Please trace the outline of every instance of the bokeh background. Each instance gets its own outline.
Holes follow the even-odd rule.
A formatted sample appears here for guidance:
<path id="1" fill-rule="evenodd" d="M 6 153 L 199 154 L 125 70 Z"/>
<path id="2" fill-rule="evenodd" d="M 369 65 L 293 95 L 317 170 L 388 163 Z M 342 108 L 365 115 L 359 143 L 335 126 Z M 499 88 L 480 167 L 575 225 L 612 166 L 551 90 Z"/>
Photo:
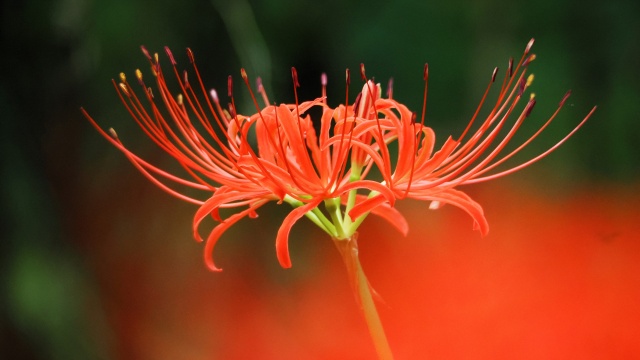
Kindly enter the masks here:
<path id="1" fill-rule="evenodd" d="M 303 220 L 294 228 L 291 238 L 293 269 L 279 269 L 273 247 L 276 231 L 287 209 L 274 204 L 263 208 L 258 219 L 246 220 L 225 234 L 214 254 L 224 273 L 210 274 L 202 263 L 202 246 L 191 239 L 190 226 L 194 207 L 176 200 L 148 183 L 123 157 L 94 131 L 78 111 L 82 105 L 105 127 L 116 127 L 121 138 L 142 156 L 167 168 L 174 165 L 140 133 L 120 104 L 110 82 L 120 71 L 149 70 L 139 45 L 161 53 L 163 45 L 171 46 L 180 64 L 188 63 L 182 49 L 192 47 L 207 85 L 224 90 L 228 73 L 239 77 L 239 67 L 263 78 L 274 102 L 292 101 L 290 66 L 298 67 L 302 99 L 318 96 L 321 71 L 329 75 L 329 103 L 342 102 L 344 69 L 365 62 L 368 75 L 384 83 L 393 75 L 395 97 L 419 112 L 422 94 L 422 65 L 429 61 L 431 71 L 427 121 L 442 140 L 462 130 L 478 102 L 495 65 L 505 69 L 508 56 L 519 57 L 529 38 L 536 37 L 533 89 L 539 100 L 525 131 L 531 131 L 551 114 L 567 89 L 574 93 L 555 124 L 519 158 L 525 160 L 556 142 L 598 104 L 596 115 L 571 140 L 547 159 L 512 176 L 464 189 L 483 204 L 492 229 L 485 239 L 473 231 L 466 213 L 451 207 L 429 212 L 424 203 L 399 203 L 412 228 L 406 239 L 378 220 L 363 223 L 360 239 L 362 260 L 371 282 L 386 302 L 379 307 L 392 348 L 399 359 L 640 359 L 640 153 L 640 3 L 634 0 L 442 1 L 319 1 L 198 0 L 186 2 L 159 0 L 11 0 L 2 2 L 0 115 L 2 238 L 0 242 L 0 359 L 370 359 L 376 355 L 355 304 L 341 260 L 328 238 Z"/>

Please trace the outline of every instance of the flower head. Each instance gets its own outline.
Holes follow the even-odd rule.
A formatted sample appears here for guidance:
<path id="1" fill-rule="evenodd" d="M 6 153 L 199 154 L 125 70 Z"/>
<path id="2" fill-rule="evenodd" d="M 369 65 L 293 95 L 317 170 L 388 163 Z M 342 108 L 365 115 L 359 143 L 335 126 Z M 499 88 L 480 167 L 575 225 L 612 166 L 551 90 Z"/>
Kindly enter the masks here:
<path id="1" fill-rule="evenodd" d="M 178 95 L 170 90 L 157 54 L 151 55 L 143 46 L 142 51 L 150 62 L 156 84 L 156 91 L 147 86 L 140 71 L 136 70 L 136 80 L 142 88 L 141 96 L 136 92 L 123 73 L 114 85 L 125 107 L 150 139 L 171 156 L 187 171 L 188 179 L 165 171 L 137 156 L 124 145 L 113 130 L 106 132 L 83 110 L 84 114 L 99 132 L 123 153 L 149 179 L 169 194 L 199 206 L 193 221 L 194 238 L 205 243 L 205 262 L 211 270 L 219 270 L 213 262 L 212 249 L 222 234 L 243 217 L 256 217 L 258 208 L 270 201 L 289 203 L 294 208 L 284 219 L 276 237 L 276 251 L 282 267 L 291 267 L 288 249 L 288 234 L 296 221 L 305 216 L 335 239 L 351 239 L 362 222 L 370 213 L 383 217 L 403 233 L 408 231 L 407 222 L 394 207 L 395 200 L 409 198 L 430 202 L 430 209 L 449 203 L 463 209 L 473 218 L 475 226 L 483 234 L 488 233 L 488 225 L 480 205 L 459 189 L 459 185 L 481 182 L 512 173 L 544 157 L 570 137 L 591 115 L 595 108 L 565 137 L 545 152 L 517 166 L 495 172 L 496 168 L 531 142 L 555 117 L 569 95 L 565 95 L 554 114 L 527 140 L 505 155 L 503 150 L 535 105 L 535 97 L 524 95 L 534 77 L 525 75 L 527 66 L 535 57 L 530 51 L 532 39 L 518 63 L 510 61 L 495 104 L 483 122 L 478 120 L 479 111 L 496 79 L 496 69 L 478 109 L 461 135 L 456 138 L 449 137 L 437 151 L 434 131 L 425 125 L 428 67 L 424 69 L 424 102 L 421 118 L 393 98 L 391 84 L 386 99 L 381 96 L 381 86 L 368 79 L 362 65 L 360 71 L 364 84 L 354 103 L 348 104 L 350 73 L 346 73 L 346 103 L 333 109 L 327 104 L 326 75 L 321 76 L 322 95 L 310 101 L 298 102 L 296 89 L 299 85 L 296 70 L 291 68 L 296 103 L 272 105 L 258 77 L 255 94 L 246 71 L 241 69 L 241 77 L 253 100 L 256 112 L 252 115 L 242 115 L 236 110 L 232 77 L 227 78 L 228 107 L 223 107 L 217 92 L 206 88 L 203 84 L 191 49 L 187 51 L 193 72 L 180 73 L 170 49 L 164 48 L 179 88 Z M 205 240 L 198 231 L 200 224 L 209 215 L 218 222 Z M 177 185 L 204 191 L 205 199 L 201 201 L 173 188 Z M 238 209 L 234 214 L 222 220 L 219 211 L 222 207 Z M 320 119 L 313 119 L 309 113 L 312 108 L 322 109 Z M 261 97 L 264 105 L 259 105 L 256 94 Z M 371 175 L 376 168 L 380 178 Z"/>

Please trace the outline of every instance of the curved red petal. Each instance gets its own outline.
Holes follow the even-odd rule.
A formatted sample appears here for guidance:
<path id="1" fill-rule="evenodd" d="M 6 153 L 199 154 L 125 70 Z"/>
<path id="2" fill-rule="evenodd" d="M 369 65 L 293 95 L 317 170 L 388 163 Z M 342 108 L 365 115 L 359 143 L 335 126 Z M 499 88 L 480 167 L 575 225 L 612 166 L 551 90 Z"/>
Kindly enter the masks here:
<path id="1" fill-rule="evenodd" d="M 208 199 L 199 207 L 194 216 L 192 226 L 194 238 L 200 242 L 204 241 L 198 232 L 198 228 L 201 222 L 209 215 L 213 215 L 215 220 L 222 221 L 228 221 L 228 219 L 224 220 L 220 219 L 218 212 L 219 207 L 240 200 L 264 198 L 270 194 L 270 192 L 266 191 L 259 192 L 239 191 L 231 189 L 227 186 L 222 186 Z M 265 199 L 267 202 L 269 199 Z"/>
<path id="2" fill-rule="evenodd" d="M 423 195 L 417 195 L 409 196 L 415 199 L 437 201 L 441 203 L 447 203 L 459 207 L 470 215 L 474 221 L 474 230 L 479 230 L 484 237 L 489 233 L 489 226 L 484 214 L 482 207 L 465 193 L 461 191 L 453 189 L 446 189 L 444 190 L 432 193 L 427 193 Z"/>
<path id="3" fill-rule="evenodd" d="M 397 229 L 403 236 L 407 235 L 409 230 L 409 226 L 407 221 L 403 215 L 395 208 L 390 206 L 388 202 L 385 201 L 383 202 L 371 207 L 364 212 L 369 211 L 373 214 L 381 217 L 387 221 Z M 358 205 L 356 205 L 349 214 L 351 217 L 355 208 L 363 202 L 367 200 L 367 197 L 364 195 L 357 195 L 356 199 Z M 342 199 L 342 203 L 346 205 L 347 199 L 346 195 Z"/>
<path id="4" fill-rule="evenodd" d="M 322 202 L 323 198 L 318 198 L 306 204 L 291 211 L 285 218 L 277 233 L 276 242 L 276 252 L 279 263 L 284 268 L 289 268 L 292 266 L 289 254 L 288 245 L 288 239 L 291 228 L 297 221 L 309 211 L 310 211 L 316 207 Z"/>
<path id="5" fill-rule="evenodd" d="M 216 266 L 213 260 L 213 248 L 222 234 L 233 225 L 241 219 L 247 216 L 252 216 L 255 214 L 255 210 L 267 202 L 266 199 L 252 204 L 249 208 L 230 216 L 223 222 L 217 225 L 211 232 L 207 238 L 204 251 L 204 260 L 207 267 L 212 271 L 218 272 L 223 270 Z"/>

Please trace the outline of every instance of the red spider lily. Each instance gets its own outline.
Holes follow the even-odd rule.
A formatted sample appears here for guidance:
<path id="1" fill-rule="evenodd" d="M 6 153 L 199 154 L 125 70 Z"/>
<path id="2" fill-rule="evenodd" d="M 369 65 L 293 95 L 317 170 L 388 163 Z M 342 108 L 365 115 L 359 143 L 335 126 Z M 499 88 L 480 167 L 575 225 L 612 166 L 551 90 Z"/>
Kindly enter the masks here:
<path id="1" fill-rule="evenodd" d="M 264 100 L 264 107 L 259 106 L 244 69 L 240 72 L 258 112 L 246 117 L 238 113 L 234 102 L 232 77 L 228 79 L 229 107 L 223 110 L 215 90 L 207 91 L 202 81 L 191 50 L 186 50 L 197 82 L 191 83 L 186 71 L 181 75 L 170 50 L 165 48 L 180 90 L 177 97 L 170 91 L 157 55 L 152 56 L 142 48 L 151 65 L 157 86 L 156 95 L 147 87 L 139 70 L 135 75 L 143 90 L 143 96 L 138 96 L 123 74 L 114 85 L 124 105 L 149 138 L 178 161 L 191 178 L 187 179 L 169 173 L 145 161 L 126 148 L 112 129 L 108 134 L 83 110 L 84 114 L 98 131 L 124 154 L 147 178 L 170 194 L 199 206 L 193 221 L 194 238 L 203 241 L 198 231 L 199 225 L 209 214 L 220 223 L 207 235 L 204 260 L 210 269 L 217 270 L 212 258 L 212 250 L 216 242 L 227 229 L 242 218 L 258 216 L 256 210 L 269 201 L 286 202 L 295 207 L 283 221 L 276 238 L 277 258 L 283 267 L 291 267 L 288 249 L 288 234 L 297 220 L 305 215 L 334 239 L 351 239 L 362 221 L 371 213 L 384 217 L 406 235 L 407 222 L 393 206 L 396 199 L 410 198 L 432 201 L 432 208 L 447 203 L 460 207 L 472 216 L 476 227 L 484 234 L 489 230 L 481 206 L 454 187 L 484 181 L 508 174 L 539 160 L 555 149 L 581 127 L 595 109 L 567 136 L 544 153 L 518 166 L 491 175 L 486 173 L 511 157 L 537 136 L 555 116 L 566 100 L 567 94 L 552 117 L 527 141 L 509 154 L 498 156 L 533 108 L 536 99 L 530 98 L 505 136 L 499 136 L 530 83 L 525 76 L 525 67 L 535 56 L 529 54 L 531 41 L 515 69 L 510 65 L 494 107 L 485 121 L 465 140 L 489 91 L 490 84 L 475 115 L 458 140 L 447 139 L 441 149 L 434 153 L 435 136 L 432 130 L 424 125 L 424 106 L 420 124 L 415 121 L 416 115 L 392 98 L 382 99 L 380 86 L 366 79 L 363 66 L 360 72 L 366 84 L 353 105 L 348 104 L 349 71 L 347 71 L 347 102 L 333 109 L 326 104 L 326 76 L 322 75 L 322 96 L 312 101 L 298 102 L 296 89 L 299 85 L 296 70 L 292 69 L 295 104 L 270 105 L 266 92 L 258 80 L 257 92 Z M 166 185 L 166 181 L 206 192 L 211 195 L 204 201 L 193 198 Z M 319 106 L 322 110 L 318 134 L 308 111 Z M 219 208 L 240 208 L 238 212 L 224 219 L 219 216 Z M 389 145 L 397 140 L 398 158 L 392 161 Z M 374 166 L 382 175 L 382 180 L 369 179 L 369 174 Z M 428 69 L 425 65 L 425 105 Z M 362 189 L 370 191 L 368 195 L 357 193 Z"/>
<path id="2" fill-rule="evenodd" d="M 533 75 L 525 77 L 527 65 L 536 57 L 529 52 L 533 43 L 533 38 L 528 44 L 522 57 L 514 68 L 511 59 L 496 102 L 485 120 L 471 136 L 466 137 L 475 121 L 496 78 L 497 68 L 472 119 L 456 141 L 450 136 L 438 151 L 434 153 L 435 135 L 432 129 L 424 126 L 427 91 L 428 65 L 424 68 L 425 87 L 421 123 L 415 123 L 416 115 L 405 106 L 391 98 L 381 99 L 375 85 L 370 81 L 365 84 L 362 94 L 371 98 L 366 105 L 376 115 L 367 117 L 359 126 L 361 131 L 368 132 L 375 139 L 374 152 L 369 153 L 369 165 L 376 163 L 384 179 L 383 183 L 393 191 L 396 199 L 411 198 L 419 200 L 431 201 L 430 208 L 435 209 L 446 203 L 460 207 L 474 219 L 474 228 L 480 230 L 483 235 L 488 232 L 488 225 L 481 206 L 464 193 L 454 188 L 463 185 L 486 181 L 512 173 L 541 159 L 556 149 L 579 129 L 595 111 L 596 107 L 568 134 L 553 146 L 539 155 L 519 165 L 492 174 L 488 173 L 520 151 L 539 135 L 557 115 L 569 96 L 570 91 L 565 94 L 554 113 L 529 139 L 504 156 L 502 152 L 524 121 L 530 115 L 536 101 L 533 93 L 523 108 L 519 113 L 515 109 L 533 80 Z M 386 195 L 375 195 L 355 206 L 348 214 L 355 219 L 388 200 Z M 397 140 L 397 158 L 393 167 L 387 146 Z M 514 113 L 516 118 L 504 136 L 499 136 Z M 360 113 L 366 112 L 360 108 Z"/>
<path id="3" fill-rule="evenodd" d="M 143 52 L 151 63 L 160 97 L 168 116 L 161 111 L 152 90 L 145 85 L 141 71 L 136 71 L 137 80 L 144 90 L 145 105 L 128 82 L 124 73 L 120 75 L 120 83 L 113 82 L 123 104 L 148 137 L 179 162 L 193 179 L 185 179 L 169 173 L 145 161 L 126 148 L 111 128 L 110 135 L 97 125 L 83 108 L 83 113 L 100 133 L 127 156 L 130 161 L 150 180 L 171 195 L 200 206 L 195 215 L 193 225 L 194 237 L 199 241 L 203 241 L 198 232 L 199 225 L 209 213 L 220 222 L 211 232 L 206 240 L 205 261 L 210 269 L 217 270 L 211 255 L 217 239 L 231 226 L 242 218 L 257 216 L 256 210 L 269 201 L 286 202 L 296 207 L 284 220 L 276 239 L 278 259 L 283 267 L 291 267 L 288 251 L 288 234 L 295 222 L 305 215 L 334 238 L 341 238 L 345 236 L 317 207 L 326 200 L 326 207 L 339 207 L 342 196 L 359 188 L 374 190 L 385 195 L 389 203 L 393 203 L 393 193 L 383 184 L 370 180 L 352 178 L 347 168 L 351 146 L 365 147 L 360 140 L 351 136 L 345 125 L 350 121 L 345 118 L 335 120 L 342 132 L 337 135 L 329 135 L 336 114 L 326 105 L 326 97 L 291 105 L 268 105 L 268 98 L 259 81 L 258 90 L 267 105 L 261 110 L 249 85 L 246 72 L 242 70 L 242 76 L 254 100 L 258 113 L 248 117 L 238 114 L 235 108 L 231 76 L 228 81 L 228 93 L 231 99 L 228 112 L 222 108 L 215 90 L 207 92 L 202 82 L 191 50 L 187 52 L 197 79 L 195 84 L 190 83 L 186 72 L 181 77 L 171 51 L 165 47 L 182 93 L 174 97 L 169 89 L 157 55 L 151 56 L 143 46 Z M 390 221 L 405 234 L 407 230 L 406 223 L 400 214 L 389 205 L 384 204 L 371 211 Z M 165 184 L 160 179 L 168 180 L 188 187 L 212 193 L 208 200 L 202 201 L 188 196 Z M 316 105 L 323 109 L 319 136 L 315 131 L 312 121 L 305 113 Z M 219 208 L 244 208 L 222 221 L 219 214 Z M 255 131 L 256 143 L 255 149 L 248 139 L 249 131 Z M 292 69 L 295 88 L 298 86 L 296 71 Z M 323 75 L 323 93 L 327 81 Z"/>

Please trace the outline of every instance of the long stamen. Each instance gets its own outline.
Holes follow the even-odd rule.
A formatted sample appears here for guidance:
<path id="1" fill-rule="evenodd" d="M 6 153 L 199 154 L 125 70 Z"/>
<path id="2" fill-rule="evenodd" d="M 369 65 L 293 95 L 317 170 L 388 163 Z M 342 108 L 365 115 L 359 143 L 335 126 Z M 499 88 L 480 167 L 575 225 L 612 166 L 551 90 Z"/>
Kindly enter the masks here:
<path id="1" fill-rule="evenodd" d="M 345 104 L 343 124 L 340 142 L 340 149 L 342 149 L 343 140 L 346 134 L 347 129 L 348 109 L 348 105 L 350 78 L 350 70 L 347 68 L 345 71 Z M 347 144 L 345 147 L 347 153 L 351 147 L 351 144 L 353 136 L 353 127 L 355 127 L 355 117 L 354 122 L 351 129 L 349 131 L 350 136 L 349 136 Z M 347 161 L 344 161 L 339 172 L 340 174 L 340 178 L 343 178 L 346 170 Z M 353 155 L 358 150 L 351 150 Z M 355 111 L 355 104 L 354 106 L 354 113 Z M 345 156 L 347 155 L 345 152 Z"/>
<path id="2" fill-rule="evenodd" d="M 233 95 L 233 83 L 232 76 L 229 74 L 227 84 L 228 82 L 228 94 L 231 100 L 230 107 L 232 117 L 234 120 L 239 132 L 242 137 L 241 144 L 244 145 L 241 149 L 246 151 L 252 159 L 254 163 L 260 168 L 262 175 L 268 178 L 275 184 L 279 187 L 282 193 L 276 195 L 281 199 L 283 199 L 286 192 L 286 186 L 281 182 L 276 179 L 264 166 L 249 144 L 249 142 L 247 138 L 247 134 L 243 131 L 239 121 L 237 112 L 235 110 L 235 101 Z"/>
<path id="3" fill-rule="evenodd" d="M 241 76 L 250 94 L 250 96 L 258 114 L 261 120 L 266 124 L 262 114 L 262 111 L 259 106 L 257 100 L 251 87 L 248 78 L 247 74 L 244 68 L 241 68 Z M 261 86 L 261 81 L 260 84 Z"/>
<path id="4" fill-rule="evenodd" d="M 411 153 L 412 155 L 411 167 L 408 181 L 407 182 L 407 186 L 405 191 L 403 197 L 407 197 L 411 188 L 414 172 L 415 166 L 415 162 L 416 164 L 415 158 L 419 143 L 421 137 L 423 124 L 421 123 L 419 130 L 418 135 L 413 143 L 413 148 Z M 417 114 L 413 112 L 411 121 L 412 127 L 415 122 Z"/>
<path id="5" fill-rule="evenodd" d="M 429 70 L 428 63 L 425 63 L 423 73 L 424 88 L 423 95 L 423 99 L 421 119 L 420 125 L 417 136 L 415 142 L 416 142 L 415 147 L 417 149 L 422 137 L 422 131 L 424 127 L 426 113 L 426 109 L 428 90 L 428 86 Z M 412 123 L 415 123 L 415 112 L 412 119 Z M 415 155 L 415 150 L 414 153 Z"/>
<path id="6" fill-rule="evenodd" d="M 201 158 L 189 150 L 173 132 L 158 110 L 153 100 L 153 97 L 144 83 L 141 72 L 136 71 L 136 76 L 140 84 L 145 90 L 145 94 L 152 107 L 154 116 L 156 121 L 152 121 L 150 115 L 142 104 L 126 82 L 126 77 L 123 73 L 119 77 L 125 82 L 115 89 L 123 90 L 129 101 L 129 105 L 119 91 L 118 92 L 123 103 L 134 119 L 147 135 L 157 144 L 168 153 L 172 155 L 185 169 L 191 167 L 205 174 L 211 175 L 209 167 L 206 169 L 201 166 L 208 167 L 201 162 Z M 167 138 L 165 128 L 183 151 L 179 149 Z M 186 151 L 186 157 L 184 151 Z"/>
<path id="7" fill-rule="evenodd" d="M 428 84 L 429 70 L 428 63 L 425 63 L 423 73 L 423 77 L 424 85 L 422 110 L 421 119 L 421 125 L 424 126 L 425 116 L 426 112 L 426 108 L 428 89 Z"/>
<path id="8" fill-rule="evenodd" d="M 295 67 L 291 68 L 294 92 L 295 102 L 296 116 L 300 139 L 300 143 L 302 148 L 300 150 L 302 158 L 300 160 L 305 162 L 309 167 L 314 169 L 318 178 L 321 176 L 318 173 L 318 169 L 314 166 L 312 161 L 307 150 L 306 135 L 302 128 L 302 120 L 300 116 L 299 108 L 299 104 L 297 90 L 300 86 L 297 71 Z"/>
<path id="9" fill-rule="evenodd" d="M 181 78 L 176 67 L 176 62 L 169 48 L 165 47 L 165 51 L 171 62 L 178 82 L 185 96 L 180 96 L 177 102 L 172 99 L 171 93 L 167 87 L 159 65 L 155 68 L 158 86 L 165 103 L 166 107 L 174 121 L 191 146 L 198 152 L 199 156 L 209 161 L 213 161 L 215 165 L 221 167 L 227 172 L 232 171 L 232 165 L 234 161 L 230 150 L 222 143 L 213 129 L 198 99 L 189 83 L 186 70 Z M 208 141 L 204 139 L 200 133 L 195 130 L 187 114 L 186 108 L 183 102 L 184 97 L 189 104 L 191 109 L 204 127 L 209 135 L 214 139 L 224 154 L 222 155 L 210 145 Z M 175 136 L 171 130 L 167 128 L 176 141 L 180 142 Z"/>
<path id="10" fill-rule="evenodd" d="M 516 95 L 511 106 L 509 106 L 512 98 L 518 89 L 520 84 L 525 85 L 523 72 L 517 79 L 512 77 L 506 76 L 503 82 L 503 86 L 498 96 L 497 102 L 489 115 L 481 126 L 462 147 L 458 149 L 455 153 L 450 155 L 441 165 L 441 170 L 435 173 L 440 173 L 445 171 L 449 171 L 454 166 L 443 167 L 449 163 L 465 164 L 465 160 L 471 156 L 470 153 L 475 152 L 477 153 L 481 147 L 477 147 L 473 150 L 475 146 L 492 124 L 498 119 L 505 109 L 509 109 L 509 114 L 515 103 L 519 102 L 520 96 Z M 474 121 L 485 100 L 492 83 L 490 82 L 477 109 L 470 123 Z M 525 53 L 516 67 L 516 72 L 520 69 L 520 65 L 524 61 Z M 509 87 L 515 80 L 517 83 L 510 91 Z M 463 133 L 465 135 L 470 128 L 469 124 Z M 464 136 L 460 136 L 458 142 L 462 141 Z M 506 115 L 502 115 L 502 120 L 506 119 Z M 512 67 L 512 61 L 510 61 L 509 69 Z"/>
<path id="11" fill-rule="evenodd" d="M 459 175 L 478 158 L 494 140 L 498 132 L 518 102 L 521 97 L 521 93 L 529 86 L 533 78 L 530 76 L 526 80 L 523 73 L 522 73 L 512 91 L 512 93 L 518 90 L 518 94 L 513 101 L 507 112 L 498 123 L 488 136 L 465 157 L 446 167 L 441 168 L 440 172 L 445 171 L 449 173 L 431 184 L 433 187 L 450 181 L 459 184 L 475 176 L 491 162 L 504 147 L 511 138 L 524 119 L 527 117 L 535 103 L 533 98 L 528 102 L 525 108 L 514 124 L 509 132 L 491 152 L 478 164 L 468 171 L 463 175 Z"/>
<path id="12" fill-rule="evenodd" d="M 465 129 L 458 138 L 458 142 L 462 141 L 468 132 L 471 128 L 477 117 L 480 111 L 483 106 L 486 99 L 497 74 L 499 68 L 495 67 L 493 72 L 491 82 L 488 84 L 486 89 L 474 114 Z"/>
<path id="13" fill-rule="evenodd" d="M 265 106 L 269 106 L 271 104 L 270 103 L 263 85 L 262 81 L 260 77 L 257 77 L 256 80 L 256 84 L 258 93 L 262 96 Z"/>
<path id="14" fill-rule="evenodd" d="M 155 184 L 168 193 L 176 197 L 195 204 L 201 204 L 201 201 L 186 196 L 170 188 L 162 183 L 144 168 L 147 168 L 164 177 L 175 182 L 200 190 L 210 190 L 210 187 L 205 186 L 191 182 L 168 173 L 144 161 L 129 151 L 120 141 L 115 130 L 109 128 L 109 135 L 104 131 L 86 111 L 83 107 L 81 111 L 91 124 L 100 134 L 117 148 L 124 153 L 127 157 L 143 174 L 146 177 Z"/>
<path id="15" fill-rule="evenodd" d="M 532 135 L 523 143 L 504 157 L 474 174 L 472 179 L 464 182 L 470 184 L 493 179 L 507 175 L 525 167 L 541 159 L 553 151 L 564 142 L 584 124 L 594 112 L 596 108 L 594 107 L 582 121 L 565 137 L 553 146 L 541 154 L 522 164 L 510 169 L 494 174 L 483 177 L 477 177 L 493 169 L 507 160 L 520 151 L 536 138 L 551 122 L 558 114 L 564 105 L 572 91 L 568 91 L 560 102 L 557 109 L 547 121 Z M 529 101 L 533 101 L 532 105 L 525 109 L 525 115 L 528 117 L 535 103 L 533 98 Z"/>
<path id="16" fill-rule="evenodd" d="M 389 151 L 386 143 L 384 140 L 384 136 L 378 115 L 376 104 L 377 97 L 372 88 L 372 84 L 368 80 L 365 73 L 365 68 L 363 62 L 360 65 L 360 71 L 362 80 L 365 81 L 366 86 L 368 87 L 368 91 L 375 118 L 377 125 L 378 134 L 379 138 L 379 148 L 382 154 L 382 156 L 385 162 L 385 169 L 391 169 L 391 163 Z M 392 185 L 393 180 L 391 176 L 390 171 L 382 172 L 382 174 L 388 184 Z M 365 109 L 362 111 L 369 111 L 369 109 Z"/>
<path id="17" fill-rule="evenodd" d="M 206 101 L 210 111 L 213 116 L 216 123 L 220 129 L 224 129 L 229 125 L 230 117 L 226 115 L 220 104 L 217 96 L 209 98 L 203 82 L 198 69 L 193 52 L 190 48 L 187 48 L 187 54 L 189 58 L 202 92 L 205 96 Z M 215 110 L 210 100 L 213 100 L 216 106 Z M 228 142 L 233 143 L 232 139 L 227 136 Z M 213 137 L 217 139 L 217 135 Z"/>
<path id="18" fill-rule="evenodd" d="M 326 92 L 327 84 L 327 77 L 326 73 L 322 73 L 321 76 L 321 89 L 322 101 L 326 106 L 327 102 L 327 90 Z"/>
<path id="19" fill-rule="evenodd" d="M 247 74 L 243 67 L 241 70 L 241 75 L 249 92 L 255 107 L 257 111 L 257 113 L 265 127 L 268 129 L 268 124 L 264 118 L 261 109 L 260 109 L 249 82 Z M 287 172 L 291 173 L 290 169 L 288 166 L 288 159 L 283 149 L 281 156 L 287 165 Z M 271 145 L 275 148 L 278 148 L 274 141 L 274 139 L 270 136 L 268 136 Z M 277 130 L 279 138 L 280 137 L 280 133 L 278 129 Z M 282 147 L 282 143 L 281 138 L 280 139 L 281 149 Z M 276 125 L 277 123 L 277 110 L 276 113 Z"/>
<path id="20" fill-rule="evenodd" d="M 419 128 L 415 138 L 413 151 L 412 152 L 413 156 L 416 156 L 416 153 L 422 138 L 423 131 L 425 119 L 426 109 L 428 90 L 428 86 L 429 70 L 428 63 L 425 63 L 423 73 L 424 88 L 423 97 L 423 104 L 422 109 L 421 120 Z M 415 160 L 411 162 L 411 168 L 406 190 L 405 189 L 404 197 L 408 196 L 412 183 L 415 167 Z M 411 121 L 412 125 L 415 123 L 416 115 L 415 113 L 412 113 L 412 117 Z"/>

